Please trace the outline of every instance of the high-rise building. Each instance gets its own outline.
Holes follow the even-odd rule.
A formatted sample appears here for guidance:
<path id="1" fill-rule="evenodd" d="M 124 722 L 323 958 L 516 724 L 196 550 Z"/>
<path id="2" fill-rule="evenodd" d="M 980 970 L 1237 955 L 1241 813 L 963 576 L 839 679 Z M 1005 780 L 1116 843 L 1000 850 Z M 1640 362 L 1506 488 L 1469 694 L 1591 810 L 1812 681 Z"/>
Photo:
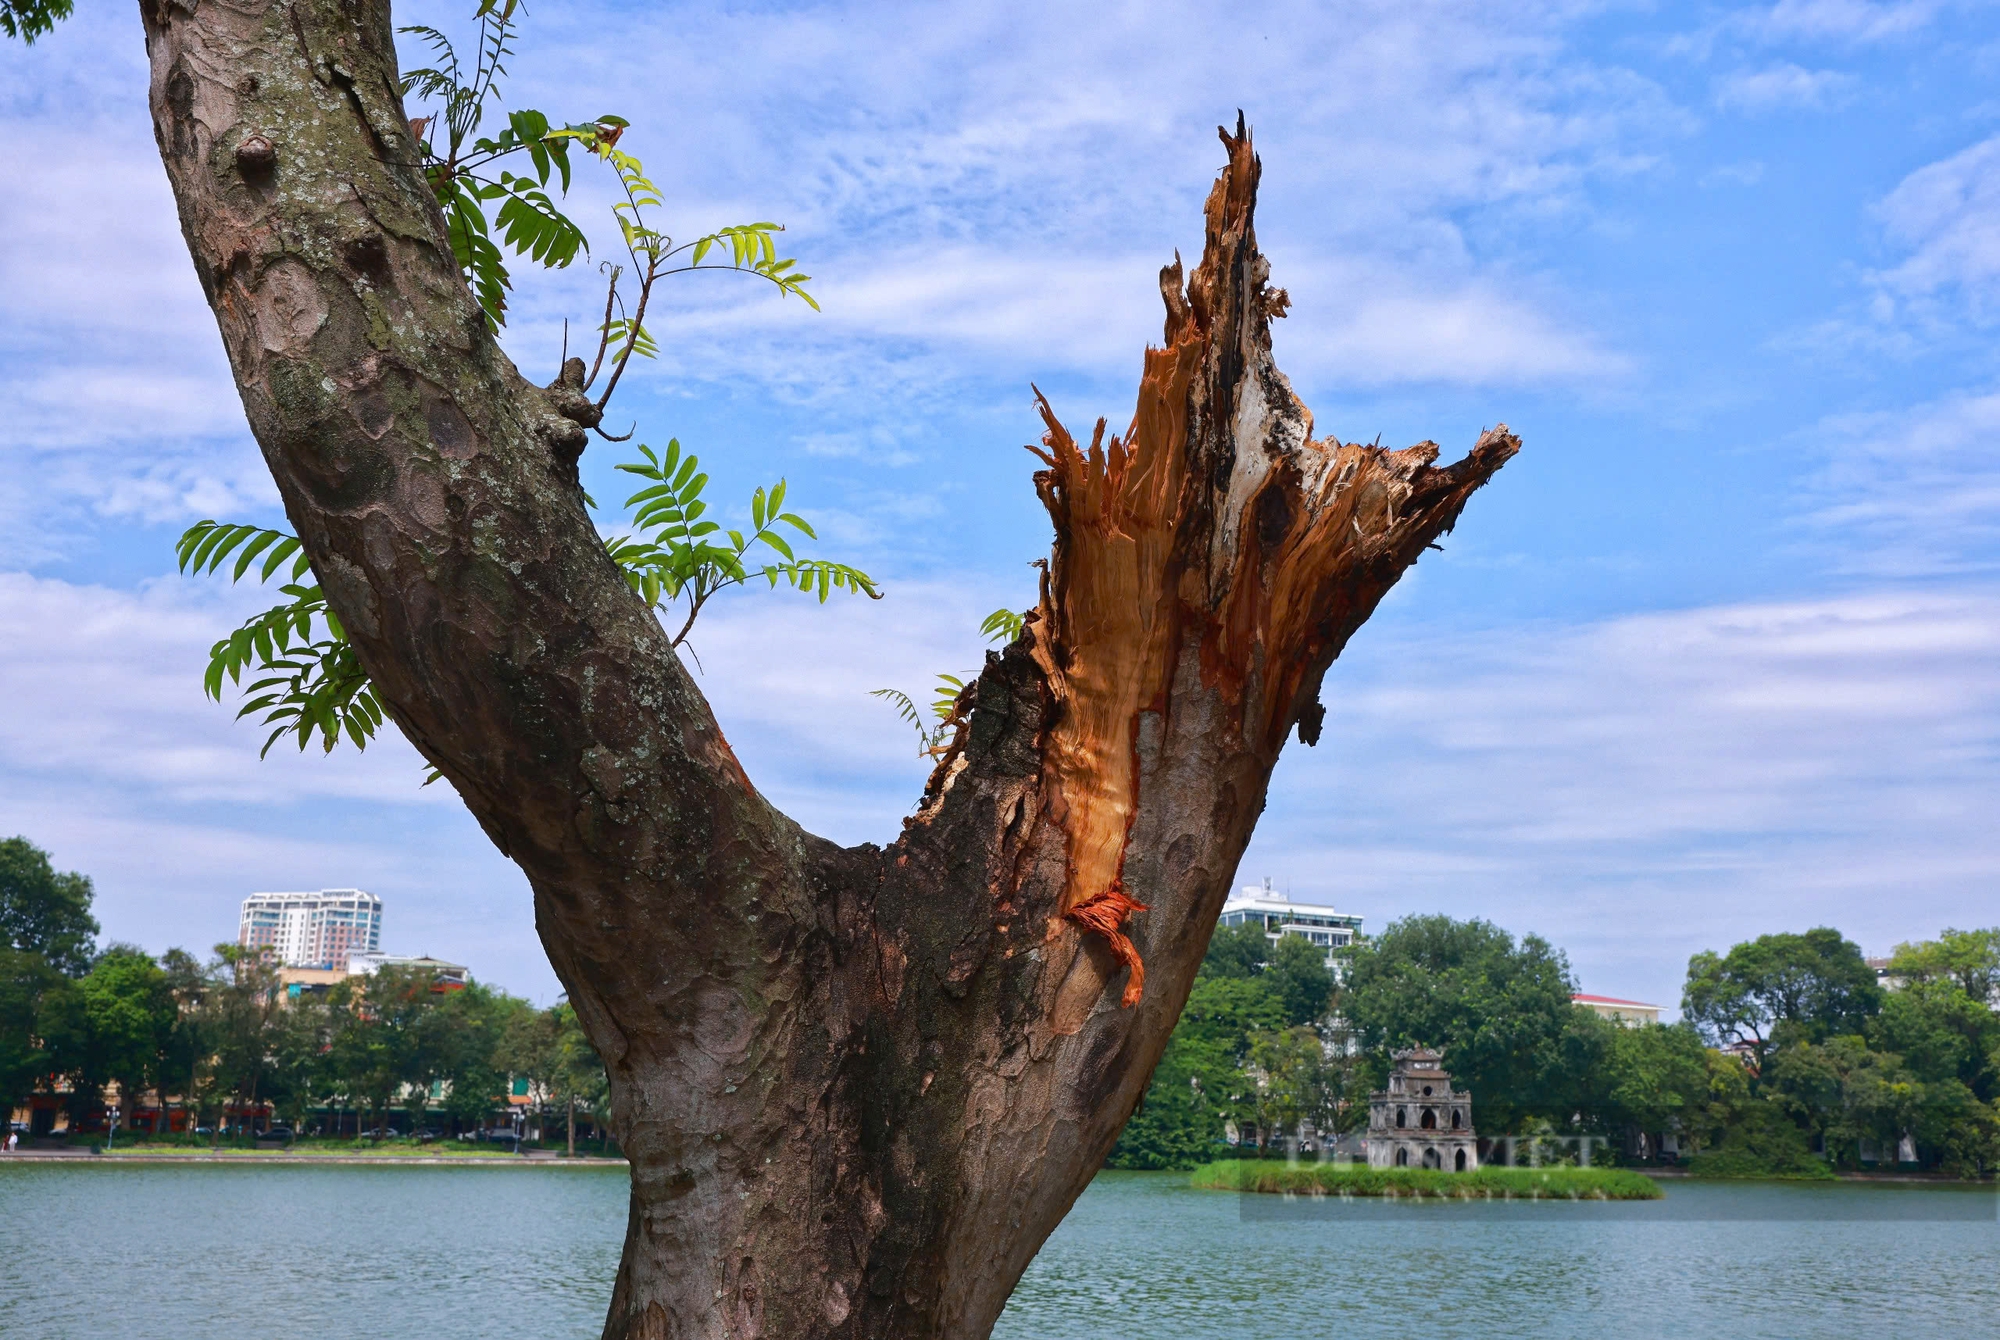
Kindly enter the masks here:
<path id="1" fill-rule="evenodd" d="M 246 947 L 271 947 L 283 965 L 347 970 L 349 954 L 376 952 L 380 950 L 382 903 L 375 895 L 355 889 L 333 889 L 310 893 L 254 893 L 243 901 L 239 925 L 239 944 Z"/>

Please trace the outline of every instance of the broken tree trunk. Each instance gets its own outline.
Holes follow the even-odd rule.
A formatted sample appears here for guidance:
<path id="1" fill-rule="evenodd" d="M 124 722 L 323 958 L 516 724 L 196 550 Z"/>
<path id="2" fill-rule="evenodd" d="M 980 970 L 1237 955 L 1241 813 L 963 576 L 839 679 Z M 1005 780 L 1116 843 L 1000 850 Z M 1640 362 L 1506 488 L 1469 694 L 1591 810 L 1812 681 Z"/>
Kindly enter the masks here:
<path id="1" fill-rule="evenodd" d="M 626 588 L 587 517 L 571 470 L 584 430 L 499 351 L 457 272 L 398 94 L 388 6 L 380 0 L 144 0 L 155 128 L 197 271 L 217 318 L 251 425 L 323 586 L 395 720 L 531 881 L 543 942 L 611 1076 L 614 1133 L 633 1163 L 629 1228 L 605 1335 L 612 1340 L 727 1336 L 984 1337 L 1022 1271 L 1100 1164 L 1142 1092 L 1183 1003 L 1288 732 L 1317 738 L 1322 674 L 1389 587 L 1519 444 L 1501 428 L 1443 469 L 1430 443 L 1397 452 L 1311 439 L 1311 419 L 1271 360 L 1268 323 L 1285 310 L 1251 228 L 1259 165 L 1240 122 L 1206 209 L 1206 244 L 1192 277 L 1166 268 L 1164 345 L 1149 351 L 1129 431 L 1080 446 L 1046 403 L 1039 489 L 1057 533 L 1036 611 L 961 700 L 962 724 L 900 838 L 846 850 L 804 832 L 753 789 L 652 613 Z"/>

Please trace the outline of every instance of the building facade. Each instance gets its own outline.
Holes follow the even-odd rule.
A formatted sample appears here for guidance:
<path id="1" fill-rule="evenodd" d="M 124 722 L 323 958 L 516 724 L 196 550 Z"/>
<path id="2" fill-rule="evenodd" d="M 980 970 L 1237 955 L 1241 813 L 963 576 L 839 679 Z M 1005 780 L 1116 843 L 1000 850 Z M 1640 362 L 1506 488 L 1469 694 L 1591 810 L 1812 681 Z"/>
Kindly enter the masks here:
<path id="1" fill-rule="evenodd" d="M 1658 1024 L 1663 1007 L 1653 1004 L 1597 995 L 1579 993 L 1572 996 L 1573 1003 L 1591 1010 L 1603 1018 L 1627 1027 L 1638 1027 L 1648 1024 Z"/>
<path id="2" fill-rule="evenodd" d="M 1441 1068 L 1441 1055 L 1425 1047 L 1395 1052 L 1387 1089 L 1370 1094 L 1370 1120 L 1365 1142 L 1368 1165 L 1375 1168 L 1414 1167 L 1463 1172 L 1479 1167 L 1469 1094 L 1454 1090 L 1448 1075 Z"/>
<path id="3" fill-rule="evenodd" d="M 429 956 L 396 955 L 374 952 L 350 956 L 349 975 L 370 976 L 383 967 L 421 970 L 431 974 L 442 989 L 457 989 L 467 985 L 469 971 L 466 966 L 435 959 Z"/>
<path id="4" fill-rule="evenodd" d="M 1262 886 L 1245 886 L 1225 903 L 1217 924 L 1224 927 L 1251 924 L 1260 925 L 1274 944 L 1283 935 L 1296 935 L 1323 949 L 1329 967 L 1335 966 L 1335 951 L 1352 943 L 1358 937 L 1363 918 L 1358 915 L 1343 913 L 1329 906 L 1293 902 L 1266 880 Z"/>
<path id="5" fill-rule="evenodd" d="M 239 944 L 247 948 L 269 947 L 281 963 L 290 967 L 346 970 L 351 954 L 379 952 L 381 939 L 382 901 L 375 895 L 355 889 L 335 889 L 309 893 L 254 893 L 242 902 L 239 925 Z"/>

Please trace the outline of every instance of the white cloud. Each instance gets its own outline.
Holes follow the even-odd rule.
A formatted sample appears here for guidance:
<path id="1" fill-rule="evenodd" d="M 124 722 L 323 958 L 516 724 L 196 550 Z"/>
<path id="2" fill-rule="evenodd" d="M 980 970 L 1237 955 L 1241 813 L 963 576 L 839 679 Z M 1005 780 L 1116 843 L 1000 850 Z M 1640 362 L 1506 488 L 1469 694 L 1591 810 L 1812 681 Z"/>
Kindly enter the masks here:
<path id="1" fill-rule="evenodd" d="M 1936 0 L 1781 0 L 1772 6 L 1750 10 L 1741 17 L 1742 26 L 1770 40 L 1817 39 L 1863 45 L 1904 36 L 1927 27 L 1945 6 Z"/>
<path id="2" fill-rule="evenodd" d="M 1667 42 L 1667 50 L 1708 60 L 1718 49 L 1763 48 L 1802 46 L 1854 50 L 1906 39 L 1928 28 L 1947 7 L 1945 0 L 1777 0 L 1776 4 L 1743 6 Z"/>
<path id="3" fill-rule="evenodd" d="M 1873 277 L 1885 296 L 1919 304 L 1955 293 L 1963 299 L 1975 319 L 1987 320 L 2000 289 L 2000 135 L 1911 173 L 1878 205 L 1875 211 L 1889 240 L 1910 252 L 1904 261 Z"/>
<path id="4" fill-rule="evenodd" d="M 1798 529 L 1827 551 L 1829 568 L 1903 577 L 1930 577 L 1992 570 L 1996 540 L 2000 540 L 2000 464 L 1991 447 L 2000 436 L 2000 393 L 1961 393 L 1936 402 L 1898 411 L 1838 416 L 1816 425 L 1808 436 L 1827 462 L 1810 481 L 1804 495 L 1808 510 L 1798 519 Z"/>
<path id="5" fill-rule="evenodd" d="M 880 391 L 890 378 L 905 393 L 913 382 L 950 383 L 971 360 L 985 376 L 1025 384 L 1052 371 L 1087 371 L 1113 383 L 1131 377 L 1148 342 L 1158 340 L 1162 311 L 1157 285 L 1158 258 L 1137 256 L 1027 261 L 1005 251 L 975 252 L 968 249 L 869 264 L 859 274 L 833 275 L 820 292 L 825 312 L 811 319 L 763 305 L 683 311 L 676 326 L 698 340 L 639 376 L 728 377 L 737 365 L 717 366 L 696 353 L 726 335 L 731 347 L 753 349 L 749 362 L 793 362 L 790 378 L 817 398 L 846 385 L 854 395 Z M 1460 273 L 1426 276 L 1389 262 L 1280 250 L 1272 256 L 1274 283 L 1291 293 L 1294 311 L 1276 330 L 1280 363 L 1292 376 L 1321 376 L 1354 386 L 1439 383 L 1483 386 L 1602 381 L 1629 372 L 1631 360 L 1555 310 L 1559 303 L 1526 284 Z M 921 345 L 937 352 L 897 371 L 885 366 L 881 348 Z M 823 454 L 852 454 L 852 447 L 828 442 Z"/>
<path id="6" fill-rule="evenodd" d="M 1599 382 L 1624 375 L 1633 367 L 1630 357 L 1607 348 L 1584 328 L 1562 321 L 1541 304 L 1502 284 L 1480 280 L 1432 287 L 1407 284 L 1403 277 L 1360 265 L 1310 261 L 1294 266 L 1299 278 L 1288 284 L 1296 312 L 1274 334 L 1278 359 L 1293 375 L 1342 384 L 1374 386 L 1421 382 L 1490 386 L 1517 386 L 1542 382 Z"/>
<path id="7" fill-rule="evenodd" d="M 1792 108 L 1820 109 L 1840 103 L 1859 84 L 1853 75 L 1831 70 L 1807 70 L 1795 64 L 1784 63 L 1759 70 L 1741 70 L 1720 78 L 1716 83 L 1715 100 L 1718 107 L 1755 113 Z"/>
<path id="8" fill-rule="evenodd" d="M 261 731 L 203 696 L 199 679 L 209 645 L 255 605 L 255 593 L 168 580 L 136 594 L 0 572 L 0 836 L 23 834 L 52 850 L 59 864 L 94 876 L 106 938 L 136 941 L 156 951 L 178 944 L 198 950 L 234 935 L 237 902 L 255 889 L 360 886 L 388 899 L 387 944 L 466 961 L 480 976 L 545 1000 L 559 989 L 535 938 L 525 882 L 443 788 L 420 789 L 423 770 L 415 752 L 391 730 L 362 756 L 344 748 L 326 758 L 281 744 L 260 764 Z"/>
<path id="9" fill-rule="evenodd" d="M 1831 922 L 1873 949 L 1994 918 L 1992 871 L 2000 866 L 2000 831 L 1990 822 L 1991 797 L 2000 786 L 2000 592 L 1941 596 L 1878 593 L 1801 603 L 1735 606 L 1626 617 L 1590 625 L 1477 633 L 1368 629 L 1327 680 L 1328 729 L 1319 750 L 1290 749 L 1273 781 L 1271 803 L 1243 869 L 1367 915 L 1373 928 L 1405 912 L 1443 910 L 1542 933 L 1569 950 L 1589 989 L 1673 1002 L 1688 954 L 1769 931 Z"/>
<path id="10" fill-rule="evenodd" d="M 1813 602 L 1736 606 L 1493 631 L 1413 628 L 1393 609 L 1366 630 L 1327 681 L 1328 729 L 1320 749 L 1287 752 L 1243 877 L 1267 874 L 1382 921 L 1401 912 L 1441 909 L 1543 932 L 1571 951 L 1590 986 L 1670 999 L 1687 953 L 1771 929 L 1830 921 L 1873 947 L 1987 916 L 2000 842 L 1986 811 L 2000 775 L 2000 593 L 1955 595 L 1861 594 Z M 400 931 L 520 989 L 549 992 L 518 874 L 495 856 L 450 795 L 417 790 L 418 763 L 393 739 L 363 755 L 254 757 L 257 734 L 200 697 L 194 678 L 207 642 L 236 615 L 228 600 L 193 585 L 126 594 L 13 575 L 0 577 L 0 644 L 24 650 L 0 660 L 1 827 L 34 835 L 104 884 L 107 931 L 158 946 L 220 938 L 250 887 L 356 884 L 394 893 Z M 1024 572 L 1016 588 L 897 582 L 882 603 L 749 595 L 718 606 L 697 627 L 698 677 L 754 783 L 813 830 L 843 842 L 890 839 L 926 774 L 907 729 L 868 690 L 893 685 L 921 698 L 934 673 L 975 671 L 984 650 L 975 623 L 993 605 L 1023 602 L 1032 583 Z M 2000 411 L 1985 404 L 1964 411 L 1972 429 Z"/>
<path id="11" fill-rule="evenodd" d="M 1698 184 L 1706 189 L 1721 186 L 1752 186 L 1761 181 L 1765 173 L 1765 165 L 1762 161 L 1752 160 L 1739 163 L 1725 164 L 1712 169 L 1700 178 Z"/>
<path id="12" fill-rule="evenodd" d="M 731 6 L 619 17 L 632 62 L 607 53 L 598 9 L 533 14 L 511 98 L 574 114 L 579 90 L 634 117 L 630 143 L 673 188 L 675 226 L 781 216 L 829 305 L 820 323 L 739 284 L 671 294 L 683 374 L 797 387 L 797 343 L 841 346 L 835 377 L 814 392 L 866 403 L 920 379 L 935 387 L 997 358 L 1010 384 L 1072 370 L 1125 378 L 1159 321 L 1152 275 L 1177 246 L 1192 260 L 1199 250 L 1199 206 L 1219 159 L 1211 127 L 1246 107 L 1267 158 L 1264 241 L 1282 263 L 1326 271 L 1327 370 L 1368 383 L 1591 381 L 1625 366 L 1541 279 L 1475 255 L 1462 234 L 1469 209 L 1544 217 L 1580 210 L 1592 179 L 1649 169 L 1652 143 L 1683 125 L 1660 91 L 1625 69 L 1588 64 L 1562 45 L 1568 6 L 1289 5 L 1251 15 L 1203 3 L 1080 11 L 1070 5 L 808 6 L 747 17 Z M 0 48 L 0 226 L 15 243 L 0 259 L 0 353 L 7 354 L 5 468 L 35 496 L 153 520 L 193 519 L 197 499 L 244 499 L 241 413 L 179 237 L 144 111 L 144 69 L 128 16 L 83 14 L 34 49 Z M 580 268 L 551 282 L 523 280 L 512 344 L 537 358 L 553 356 L 561 317 L 587 312 L 593 279 Z M 576 200 L 587 223 L 599 219 L 603 183 L 583 173 Z M 457 5 L 406 6 L 399 19 L 461 22 Z M 119 483 L 142 442 L 153 483 Z M 746 356 L 717 360 L 712 341 L 725 332 Z M 1335 332 L 1358 317 L 1379 329 L 1345 340 Z"/>
<path id="13" fill-rule="evenodd" d="M 765 335 L 787 348 L 836 342 L 881 377 L 884 350 L 935 352 L 924 372 L 967 357 L 1019 379 L 1068 367 L 1124 377 L 1160 322 L 1154 275 L 1176 248 L 1191 262 L 1199 253 L 1199 205 L 1220 157 L 1210 128 L 1239 103 L 1249 109 L 1267 166 L 1259 232 L 1303 318 L 1318 274 L 1329 328 L 1363 314 L 1409 327 L 1371 333 L 1325 365 L 1367 383 L 1589 380 L 1625 367 L 1535 279 L 1475 261 L 1462 233 L 1461 211 L 1478 207 L 1538 214 L 1577 209 L 1589 179 L 1648 169 L 1641 146 L 1680 124 L 1657 90 L 1631 74 L 1558 59 L 1556 13 L 1445 7 L 1418 18 L 1386 6 L 1349 5 L 1336 23 L 1320 8 L 1244 25 L 1206 5 L 1134 14 L 1031 5 L 1007 10 L 1007 43 L 984 40 L 998 18 L 978 5 L 925 21 L 912 51 L 909 12 L 896 5 L 852 12 L 830 28 L 817 8 L 770 19 L 755 36 L 778 51 L 817 50 L 815 63 L 730 58 L 749 33 L 734 18 L 696 9 L 675 20 L 692 28 L 641 86 L 614 70 L 601 96 L 634 107 L 639 126 L 680 121 L 697 105 L 726 153 L 688 164 L 689 211 L 721 219 L 724 198 L 792 222 L 828 313 L 809 322 L 786 306 L 719 288 L 677 293 L 676 326 L 694 337 Z M 676 371 L 728 377 L 738 371 L 691 354 Z M 1098 71 L 1145 69 L 1143 98 Z M 1467 335 L 1497 320 L 1513 332 L 1505 348 Z M 852 367 L 857 395 L 887 389 Z M 1204 34 L 1203 42 L 1160 41 L 1167 29 Z M 1255 68 L 1247 85 L 1214 73 Z M 1375 351 L 1384 339 L 1405 346 L 1386 359 Z M 572 47 L 562 63 L 588 61 L 587 48 Z"/>
<path id="14" fill-rule="evenodd" d="M 387 795 L 407 804 L 438 804 L 437 793 L 416 791 L 423 773 L 416 753 L 392 731 L 363 757 L 342 750 L 328 759 L 291 760 L 286 745 L 272 749 L 272 757 L 287 756 L 279 766 L 256 766 L 263 735 L 250 722 L 230 723 L 233 710 L 204 698 L 200 684 L 209 646 L 254 610 L 269 603 L 255 589 L 224 589 L 219 582 L 165 579 L 132 593 L 12 573 L 0 573 L 0 645 L 9 649 L 0 663 L 0 700 L 10 705 L 0 722 L 0 752 L 26 770 L 148 792 L 179 804 L 311 804 L 332 799 L 375 799 Z M 412 782 L 385 792 L 383 782 L 393 773 Z"/>

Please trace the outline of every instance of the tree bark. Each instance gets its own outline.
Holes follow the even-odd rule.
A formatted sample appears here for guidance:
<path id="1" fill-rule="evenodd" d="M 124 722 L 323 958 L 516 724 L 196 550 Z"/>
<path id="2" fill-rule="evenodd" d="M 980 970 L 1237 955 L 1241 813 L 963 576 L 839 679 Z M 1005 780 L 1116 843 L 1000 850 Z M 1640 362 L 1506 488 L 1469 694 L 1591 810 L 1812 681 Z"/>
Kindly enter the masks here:
<path id="1" fill-rule="evenodd" d="M 1430 442 L 1398 452 L 1311 438 L 1311 418 L 1270 358 L 1269 321 L 1285 312 L 1251 228 L 1259 165 L 1240 120 L 1207 208 L 1201 264 L 1163 270 L 1164 340 L 1147 354 L 1130 430 L 1079 445 L 1046 402 L 1038 488 L 1056 529 L 1036 611 L 961 698 L 956 737 L 895 842 L 844 849 L 801 830 L 753 788 L 653 614 L 627 589 L 586 515 L 573 468 L 585 431 L 499 351 L 457 272 L 399 100 L 388 6 L 380 0 L 143 0 L 156 131 L 196 269 L 219 324 L 250 423 L 324 589 L 397 723 L 531 882 L 541 938 L 610 1076 L 613 1133 L 633 1164 L 629 1225 L 605 1337 L 984 1337 L 1026 1265 L 1097 1169 L 1142 1093 L 1192 981 L 1287 734 L 1318 738 L 1322 674 L 1386 591 L 1519 444 L 1501 427 L 1447 468 Z"/>

